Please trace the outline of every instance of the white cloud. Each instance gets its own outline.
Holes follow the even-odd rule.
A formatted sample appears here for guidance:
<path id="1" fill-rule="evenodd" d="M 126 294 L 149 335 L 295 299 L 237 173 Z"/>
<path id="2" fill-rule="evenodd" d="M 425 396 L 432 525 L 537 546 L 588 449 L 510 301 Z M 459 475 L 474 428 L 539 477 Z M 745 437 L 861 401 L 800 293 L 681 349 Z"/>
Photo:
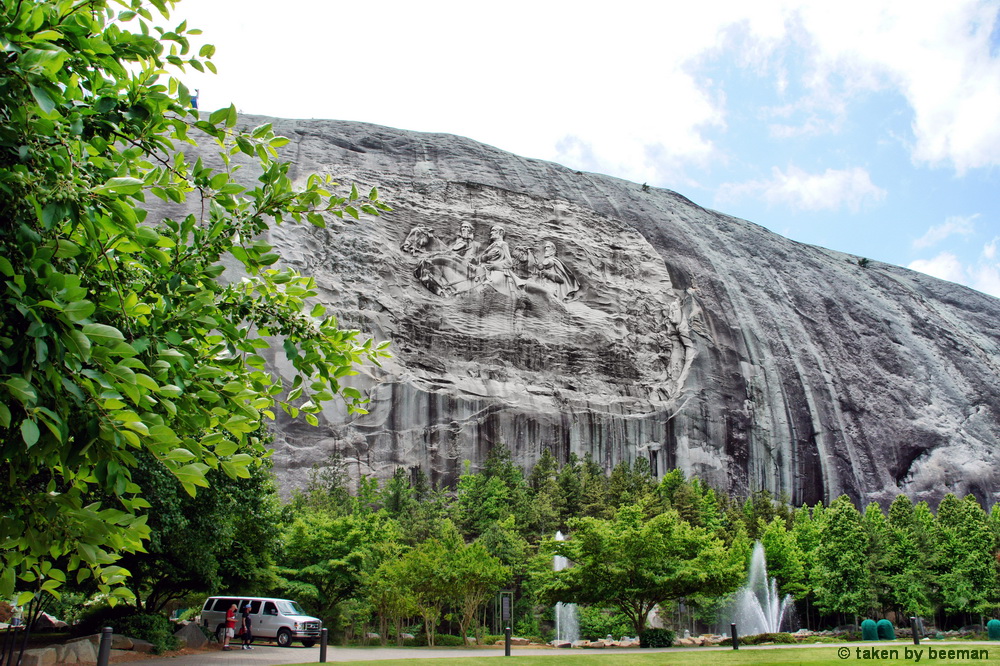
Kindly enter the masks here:
<path id="1" fill-rule="evenodd" d="M 972 277 L 971 286 L 976 289 L 983 292 L 1000 298 L 1000 264 L 982 264 L 972 271 Z"/>
<path id="2" fill-rule="evenodd" d="M 967 236 L 973 234 L 975 231 L 974 221 L 979 217 L 979 213 L 967 217 L 953 216 L 949 217 L 941 225 L 930 227 L 924 235 L 913 241 L 913 247 L 919 249 L 932 246 L 953 235 L 962 235 Z"/>
<path id="3" fill-rule="evenodd" d="M 998 13 L 997 3 L 975 0 L 923 3 L 916 12 L 912 4 L 883 0 L 845 0 L 837 3 L 788 1 L 785 6 L 796 21 L 789 21 L 779 40 L 805 40 L 811 73 L 804 82 L 813 92 L 816 99 L 837 100 L 862 90 L 895 90 L 904 96 L 913 110 L 911 155 L 915 162 L 952 165 L 960 174 L 968 169 L 1000 164 L 1000 57 L 992 50 L 991 35 Z"/>
<path id="4" fill-rule="evenodd" d="M 956 255 L 948 252 L 943 252 L 929 260 L 919 259 L 910 263 L 907 267 L 934 277 L 958 283 L 964 283 L 968 280 L 966 270 Z"/>
<path id="5" fill-rule="evenodd" d="M 725 184 L 719 187 L 717 196 L 722 202 L 749 197 L 758 197 L 770 204 L 786 205 L 795 210 L 806 211 L 837 210 L 845 207 L 856 213 L 865 203 L 882 200 L 887 192 L 873 184 L 867 171 L 862 166 L 845 169 L 827 169 L 821 174 L 812 174 L 791 165 L 786 173 L 774 166 L 771 179 Z"/>
<path id="6" fill-rule="evenodd" d="M 997 0 L 960 0 L 914 5 L 893 0 L 843 0 L 837 3 L 794 0 L 754 3 L 731 0 L 687 4 L 619 1 L 612 12 L 600 5 L 510 0 L 502 6 L 441 0 L 420 3 L 386 0 L 375 10 L 309 0 L 285 0 L 279 13 L 268 0 L 242 0 L 239 13 L 214 0 L 184 0 L 175 11 L 176 19 L 190 18 L 219 49 L 215 61 L 222 75 L 215 77 L 189 72 L 188 84 L 201 89 L 201 105 L 207 111 L 234 102 L 241 111 L 279 116 L 353 119 L 421 131 L 440 131 L 468 136 L 526 156 L 567 161 L 573 168 L 591 168 L 634 180 L 677 186 L 692 167 L 709 168 L 733 157 L 710 134 L 726 127 L 728 116 L 759 104 L 751 92 L 741 92 L 728 77 L 713 79 L 697 73 L 701 62 L 735 62 L 766 75 L 795 114 L 785 118 L 775 112 L 770 135 L 780 139 L 841 132 L 858 91 L 895 90 L 913 107 L 912 137 L 906 137 L 914 162 L 952 165 L 958 170 L 1000 164 L 1000 58 L 990 52 L 990 32 L 997 14 Z M 569 136 L 585 139 L 589 164 L 573 163 L 575 153 L 557 145 Z M 790 97 L 803 84 L 809 92 L 803 97 Z M 803 80 L 790 82 L 803 65 Z"/>
<path id="7" fill-rule="evenodd" d="M 919 259 L 909 263 L 908 268 L 942 279 L 965 285 L 982 292 L 1000 298 L 1000 262 L 996 262 L 996 252 L 1000 236 L 984 246 L 981 258 L 966 265 L 952 252 L 942 252 L 930 259 Z"/>
<path id="8" fill-rule="evenodd" d="M 997 250 L 998 242 L 1000 242 L 1000 237 L 995 237 L 992 241 L 985 245 L 983 249 L 983 258 L 990 260 L 994 260 L 997 255 Z"/>

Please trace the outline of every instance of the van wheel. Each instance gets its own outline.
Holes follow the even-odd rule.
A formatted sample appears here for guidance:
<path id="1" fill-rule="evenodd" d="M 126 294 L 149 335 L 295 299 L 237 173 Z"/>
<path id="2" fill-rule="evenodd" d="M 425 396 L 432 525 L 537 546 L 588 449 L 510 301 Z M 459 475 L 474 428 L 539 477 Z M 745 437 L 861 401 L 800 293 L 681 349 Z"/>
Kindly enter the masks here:
<path id="1" fill-rule="evenodd" d="M 292 643 L 292 637 L 291 633 L 287 628 L 283 628 L 278 631 L 277 636 L 277 642 L 278 646 L 283 647 L 290 647 Z"/>
<path id="2" fill-rule="evenodd" d="M 225 639 L 226 625 L 221 623 L 217 628 L 215 634 L 218 643 L 223 644 Z"/>
<path id="3" fill-rule="evenodd" d="M 309 648 L 313 647 L 314 646 L 316 642 L 315 640 L 308 639 L 306 640 L 302 640 L 301 642 L 304 647 Z"/>

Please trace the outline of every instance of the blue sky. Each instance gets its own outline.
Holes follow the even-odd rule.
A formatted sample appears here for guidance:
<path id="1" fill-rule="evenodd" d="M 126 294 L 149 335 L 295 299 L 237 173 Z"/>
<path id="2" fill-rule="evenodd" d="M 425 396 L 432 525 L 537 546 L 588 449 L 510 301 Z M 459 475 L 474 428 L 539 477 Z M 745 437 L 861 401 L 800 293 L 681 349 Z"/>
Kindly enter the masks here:
<path id="1" fill-rule="evenodd" d="M 204 30 L 204 40 L 217 46 L 218 76 L 185 75 L 190 86 L 200 88 L 200 108 L 210 110 L 233 103 L 243 112 L 289 117 L 358 120 L 411 130 L 455 133 L 520 154 L 678 191 L 700 205 L 750 220 L 792 239 L 912 268 L 1000 296 L 1000 0 L 921 3 L 843 0 L 836 3 L 795 0 L 595 3 L 510 0 L 504 3 L 426 2 L 331 3 L 327 0 L 241 1 L 238 8 L 215 0 L 182 0 L 172 15 Z"/>

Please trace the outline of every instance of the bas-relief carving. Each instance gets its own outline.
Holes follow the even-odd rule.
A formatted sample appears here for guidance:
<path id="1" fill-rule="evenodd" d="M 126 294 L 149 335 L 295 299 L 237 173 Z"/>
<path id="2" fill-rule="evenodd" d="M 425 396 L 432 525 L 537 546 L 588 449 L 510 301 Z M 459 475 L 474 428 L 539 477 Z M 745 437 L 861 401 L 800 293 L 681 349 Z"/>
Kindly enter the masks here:
<path id="1" fill-rule="evenodd" d="M 701 311 L 693 289 L 682 291 L 673 288 L 661 260 L 654 256 L 632 256 L 617 243 L 596 248 L 584 222 L 569 223 L 566 206 L 556 205 L 550 224 L 568 228 L 581 246 L 572 256 L 589 258 L 588 263 L 569 265 L 560 255 L 558 244 L 522 223 L 516 232 L 519 243 L 511 250 L 506 224 L 489 223 L 488 240 L 476 240 L 476 225 L 464 219 L 456 237 L 451 243 L 440 240 L 438 230 L 423 222 L 412 227 L 399 248 L 414 261 L 412 273 L 416 286 L 440 298 L 439 306 L 448 325 L 474 335 L 498 332 L 480 327 L 483 319 L 500 310 L 513 312 L 509 333 L 551 339 L 552 335 L 567 337 L 564 342 L 577 345 L 600 336 L 609 347 L 620 346 L 619 352 L 634 368 L 635 387 L 643 398 L 659 402 L 672 402 L 681 394 L 696 354 L 691 325 L 699 320 Z M 478 376 L 509 377 L 508 370 L 487 368 L 476 371 Z M 481 316 L 474 322 L 460 315 L 470 308 Z M 650 290 L 649 274 L 658 273 L 652 283 L 663 288 Z M 457 310 L 447 304 L 458 301 L 465 303 Z M 582 340 L 572 340 L 574 329 Z M 584 290 L 580 279 L 587 280 L 588 288 Z M 439 233 L 447 238 L 447 229 Z"/>
<path id="2" fill-rule="evenodd" d="M 420 259 L 413 273 L 419 283 L 436 295 L 446 298 L 452 298 L 463 293 L 487 287 L 512 298 L 533 288 L 548 294 L 557 302 L 564 302 L 573 298 L 581 287 L 575 276 L 556 255 L 556 244 L 550 240 L 544 242 L 539 260 L 536 249 L 518 245 L 512 252 L 506 240 L 506 228 L 500 224 L 490 227 L 488 244 L 483 249 L 483 244 L 475 240 L 473 224 L 462 221 L 458 237 L 449 245 L 438 240 L 433 229 L 425 225 L 417 225 L 409 232 L 400 249 Z"/>

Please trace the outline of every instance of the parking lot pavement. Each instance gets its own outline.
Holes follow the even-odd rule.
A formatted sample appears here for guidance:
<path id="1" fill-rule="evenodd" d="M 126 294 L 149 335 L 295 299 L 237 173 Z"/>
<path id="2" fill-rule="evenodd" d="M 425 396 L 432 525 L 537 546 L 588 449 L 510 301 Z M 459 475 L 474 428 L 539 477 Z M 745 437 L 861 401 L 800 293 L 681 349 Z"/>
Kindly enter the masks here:
<path id="1" fill-rule="evenodd" d="M 234 666 L 275 666 L 315 662 L 319 661 L 319 647 L 307 648 L 299 646 L 284 648 L 268 645 L 257 645 L 254 650 L 245 651 L 238 648 L 228 651 L 214 647 L 197 654 L 155 658 L 127 662 L 127 666 L 220 666 L 227 664 Z M 391 648 L 387 647 L 349 648 L 329 646 L 327 650 L 327 663 L 351 661 L 402 659 L 442 659 L 460 657 L 503 657 L 504 653 L 503 647 L 473 648 Z M 555 654 L 556 650 L 549 648 L 512 648 L 512 655 L 536 655 Z M 616 654 L 628 650 L 615 650 Z"/>

